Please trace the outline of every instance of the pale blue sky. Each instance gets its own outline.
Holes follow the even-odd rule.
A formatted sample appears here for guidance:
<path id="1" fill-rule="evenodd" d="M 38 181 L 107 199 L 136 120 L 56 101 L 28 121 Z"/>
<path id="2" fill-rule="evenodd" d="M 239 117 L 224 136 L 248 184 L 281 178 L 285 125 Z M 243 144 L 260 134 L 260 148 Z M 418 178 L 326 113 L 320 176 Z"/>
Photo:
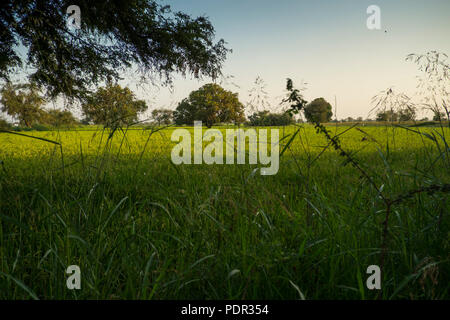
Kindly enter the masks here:
<path id="1" fill-rule="evenodd" d="M 298 84 L 302 79 L 309 84 L 305 96 L 310 100 L 320 96 L 333 103 L 336 94 L 338 105 L 338 118 L 350 116 L 367 116 L 371 97 L 380 91 L 391 86 L 412 95 L 415 91 L 417 69 L 415 65 L 404 60 L 408 53 L 425 53 L 433 49 L 450 54 L 450 0 L 317 0 L 313 1 L 293 0 L 173 0 L 163 2 L 171 5 L 174 10 L 179 10 L 196 16 L 203 15 L 209 17 L 216 30 L 217 38 L 223 38 L 233 50 L 224 65 L 223 73 L 233 76 L 240 89 L 229 85 L 225 88 L 238 92 L 241 101 L 245 103 L 248 99 L 248 91 L 257 75 L 263 78 L 267 85 L 267 89 L 275 105 L 283 93 L 286 78 L 290 77 Z M 174 92 L 170 93 L 167 89 L 139 91 L 140 97 L 148 99 L 151 95 L 155 104 L 151 107 L 172 106 L 204 83 L 179 77 L 175 82 Z M 373 3 L 381 8 L 381 30 L 369 30 L 366 26 L 367 15 L 366 10 Z"/>

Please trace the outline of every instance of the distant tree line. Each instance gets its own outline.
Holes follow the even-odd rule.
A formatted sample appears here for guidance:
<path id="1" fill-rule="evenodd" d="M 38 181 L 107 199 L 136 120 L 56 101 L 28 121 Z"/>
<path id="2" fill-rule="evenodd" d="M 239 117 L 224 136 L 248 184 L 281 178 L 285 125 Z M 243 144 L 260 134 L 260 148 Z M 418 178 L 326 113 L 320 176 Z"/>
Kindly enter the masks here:
<path id="1" fill-rule="evenodd" d="M 139 116 L 149 108 L 145 101 L 137 99 L 134 93 L 128 88 L 123 88 L 119 85 L 110 83 L 87 95 L 81 104 L 83 119 L 79 122 L 69 110 L 44 110 L 43 105 L 47 102 L 36 87 L 31 84 L 24 84 L 14 85 L 7 83 L 0 91 L 1 110 L 19 121 L 20 126 L 27 128 L 44 128 L 41 126 L 62 127 L 72 126 L 80 123 L 101 125 L 112 128 L 137 124 Z M 217 123 L 230 124 L 245 124 L 251 126 L 286 126 L 295 122 L 293 115 L 288 112 L 255 111 L 246 119 L 244 112 L 244 105 L 239 101 L 238 94 L 224 89 L 219 84 L 207 84 L 192 92 L 179 103 L 175 110 L 161 108 L 155 109 L 151 112 L 152 123 L 159 126 L 172 124 L 181 125 L 191 125 L 196 121 L 202 121 L 208 128 Z M 323 123 L 332 121 L 332 106 L 323 98 L 317 98 L 305 105 L 302 111 L 306 120 L 311 123 Z M 375 121 L 386 122 L 393 122 L 412 121 L 416 119 L 416 112 L 414 108 L 406 108 L 397 111 L 391 110 L 382 110 L 377 113 Z M 355 118 L 349 117 L 340 122 L 363 121 L 362 117 Z M 432 120 L 439 121 L 446 115 L 436 113 Z M 6 120 L 1 119 L 0 126 L 4 128 L 11 127 Z M 374 121 L 368 119 L 364 121 Z"/>
<path id="2" fill-rule="evenodd" d="M 58 126 L 71 126 L 77 123 L 77 121 L 71 112 L 67 110 L 46 110 L 42 108 L 43 105 L 46 101 L 39 93 L 36 87 L 29 84 L 13 85 L 9 83 L 0 91 L 1 95 L 0 102 L 2 106 L 1 111 L 6 113 L 11 116 L 17 118 L 21 126 L 29 128 L 36 127 L 36 129 L 39 125 Z M 3 118 L 0 124 L 3 128 L 12 126 L 6 122 Z"/>
<path id="3" fill-rule="evenodd" d="M 29 84 L 12 85 L 11 83 L 7 83 L 2 89 L 0 93 L 1 95 L 0 102 L 2 106 L 1 111 L 18 120 L 20 126 L 27 128 L 43 128 L 43 126 L 62 127 L 72 126 L 80 123 L 69 110 L 47 110 L 42 107 L 47 101 L 39 92 L 36 86 Z M 81 105 L 82 112 L 84 117 L 80 122 L 84 124 L 99 124 L 108 127 L 114 127 L 127 125 L 135 123 L 138 119 L 138 115 L 148 109 L 145 101 L 136 99 L 134 93 L 128 88 L 123 88 L 119 85 L 108 84 L 104 87 L 101 87 L 96 91 L 86 96 Z M 6 127 L 6 120 L 2 119 L 1 126 Z"/>
<path id="4" fill-rule="evenodd" d="M 294 123 L 294 120 L 292 115 L 286 112 L 278 113 L 272 113 L 266 110 L 262 111 L 256 112 L 249 116 L 248 125 L 253 126 L 285 126 Z"/>
<path id="5" fill-rule="evenodd" d="M 180 102 L 173 114 L 175 124 L 180 125 L 192 125 L 195 120 L 199 120 L 206 124 L 210 128 L 213 124 L 222 123 L 228 123 L 239 124 L 244 123 L 251 126 L 282 126 L 289 125 L 295 122 L 292 114 L 285 112 L 281 112 L 277 113 L 266 110 L 260 111 L 255 111 L 248 117 L 248 121 L 245 120 L 243 104 L 238 100 L 238 94 L 224 89 L 220 86 L 216 84 L 207 84 L 197 90 L 190 93 L 189 97 Z M 313 122 L 317 121 L 322 122 L 326 122 L 330 121 L 332 116 L 331 106 L 324 98 L 319 98 L 312 101 L 305 109 L 305 116 L 308 121 Z"/>
<path id="6" fill-rule="evenodd" d="M 391 122 L 404 121 L 414 121 L 416 118 L 416 113 L 415 109 L 411 108 L 405 108 L 407 109 L 398 110 L 400 111 L 396 112 L 392 110 L 387 110 L 378 112 L 376 117 L 376 121 L 387 121 Z"/>
<path id="7" fill-rule="evenodd" d="M 155 124 L 159 125 L 169 125 L 173 123 L 173 114 L 174 112 L 172 110 L 168 109 L 160 108 L 162 109 L 156 109 L 152 111 L 152 118 Z"/>
<path id="8" fill-rule="evenodd" d="M 223 63 L 231 50 L 226 47 L 223 39 L 215 40 L 215 29 L 207 17 L 194 17 L 182 12 L 174 11 L 168 6 L 156 0 L 138 1 L 133 0 L 113 1 L 109 3 L 78 1 L 82 16 L 76 31 L 67 22 L 67 1 L 4 0 L 0 12 L 0 82 L 3 86 L 2 93 L 1 110 L 11 116 L 26 129 L 37 125 L 71 122 L 75 120 L 69 111 L 48 112 L 42 107 L 47 103 L 43 97 L 53 100 L 60 97 L 81 103 L 85 123 L 103 124 L 106 128 L 135 124 L 139 114 L 148 109 L 145 102 L 137 99 L 129 89 L 109 84 L 121 80 L 122 71 L 138 71 L 143 82 L 153 83 L 157 76 L 163 86 L 172 83 L 174 74 L 189 75 L 197 79 L 204 78 L 216 79 L 220 76 Z M 33 85 L 24 85 L 20 88 L 11 85 L 11 75 L 15 75 L 22 70 Z M 99 83 L 108 83 L 107 87 L 97 88 Z"/>

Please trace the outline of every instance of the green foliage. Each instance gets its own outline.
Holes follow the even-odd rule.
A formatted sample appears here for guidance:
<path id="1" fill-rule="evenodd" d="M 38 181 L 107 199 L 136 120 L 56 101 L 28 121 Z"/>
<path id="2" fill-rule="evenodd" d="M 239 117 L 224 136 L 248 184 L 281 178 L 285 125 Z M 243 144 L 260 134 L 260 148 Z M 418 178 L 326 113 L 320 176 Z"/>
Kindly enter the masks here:
<path id="1" fill-rule="evenodd" d="M 304 111 L 305 117 L 309 122 L 314 123 L 318 122 L 320 123 L 329 122 L 331 119 L 333 114 L 332 111 L 332 106 L 323 98 L 317 98 L 305 106 Z"/>
<path id="2" fill-rule="evenodd" d="M 53 110 L 47 111 L 43 109 L 39 108 L 34 114 L 35 116 L 31 122 L 28 122 L 29 125 L 24 127 L 25 121 L 21 121 L 19 126 L 12 126 L 12 124 L 8 122 L 4 119 L 0 117 L 0 129 L 8 130 L 21 131 L 28 131 L 32 130 L 41 131 L 46 131 L 51 129 L 51 127 L 71 127 L 78 123 L 78 122 L 70 111 L 66 110 Z"/>
<path id="3" fill-rule="evenodd" d="M 30 299 L 30 292 L 41 299 L 296 299 L 300 296 L 290 282 L 298 286 L 306 299 L 362 299 L 376 299 L 379 290 L 368 290 L 365 285 L 367 266 L 378 263 L 384 215 L 377 192 L 350 166 L 342 166 L 343 158 L 331 146 L 326 150 L 327 140 L 322 134 L 316 134 L 313 126 L 305 123 L 280 160 L 280 169 L 277 175 L 269 177 L 251 174 L 258 165 L 172 165 L 170 155 L 173 144 L 170 140 L 174 128 L 167 128 L 153 135 L 145 149 L 150 130 L 128 130 L 125 138 L 118 132 L 106 147 L 102 131 L 33 132 L 33 136 L 61 141 L 64 152 L 64 166 L 54 144 L 0 132 L 0 159 L 4 161 L 5 172 L 0 164 L 0 250 L 3 261 L 0 277 L 0 299 Z M 412 196 L 402 205 L 396 206 L 389 222 L 391 234 L 382 283 L 383 299 L 449 299 L 450 205 L 447 194 L 437 193 L 430 195 L 423 193 Z M 396 195 L 417 187 L 419 181 L 436 176 L 443 182 L 450 180 L 445 158 L 430 139 L 423 140 L 416 133 L 396 128 L 394 146 L 391 127 L 363 127 L 366 134 L 381 144 L 361 139 L 365 134 L 340 125 L 336 130 L 343 148 L 364 164 L 370 165 L 370 173 L 377 182 L 389 175 L 389 183 L 384 185 L 383 192 Z M 82 290 L 67 290 L 65 269 L 72 263 L 81 267 Z M 285 145 L 300 127 L 285 127 L 288 138 L 279 143 Z M 379 154 L 389 143 L 389 156 L 384 160 Z M 26 290 L 3 274 L 10 275 L 26 285 Z M 363 281 L 361 292 L 358 288 L 358 271 Z M 433 128 L 419 128 L 423 133 L 432 134 Z M 335 125 L 328 127 L 334 137 Z M 449 137 L 450 129 L 444 128 L 445 136 Z M 307 224 L 308 210 L 313 218 Z M 141 165 L 136 164 L 142 153 Z M 317 159 L 312 165 L 308 158 Z M 226 128 L 219 128 L 224 135 Z"/>
<path id="4" fill-rule="evenodd" d="M 381 121 L 385 122 L 387 121 L 392 122 L 401 121 L 399 122 L 406 121 L 414 121 L 416 117 L 416 113 L 415 109 L 411 108 L 407 108 L 403 109 L 400 109 L 397 113 L 393 110 L 386 110 L 377 112 L 376 121 Z"/>
<path id="5" fill-rule="evenodd" d="M 184 124 L 193 124 L 194 120 L 203 121 L 209 128 L 215 123 L 228 123 L 230 122 L 241 123 L 245 120 L 244 113 L 244 107 L 238 98 L 238 94 L 224 89 L 220 86 L 216 84 L 206 84 L 199 89 L 190 93 L 189 97 L 185 99 L 178 105 L 174 114 L 175 123 L 179 125 Z"/>
<path id="6" fill-rule="evenodd" d="M 6 120 L 1 117 L 0 118 L 0 129 L 9 130 L 12 128 L 12 125 Z"/>
<path id="7" fill-rule="evenodd" d="M 78 123 L 78 122 L 73 115 L 69 110 L 60 110 L 54 109 L 56 110 L 50 110 L 43 113 L 39 122 L 42 124 L 47 124 L 54 127 L 69 127 L 73 126 Z"/>
<path id="8" fill-rule="evenodd" d="M 79 0 L 74 3 L 79 6 L 81 13 L 81 29 L 73 29 L 68 24 L 66 11 L 71 2 L 52 0 L 48 1 L 28 0 L 4 0 L 0 12 L 0 19 L 2 27 L 0 46 L 0 78 L 7 79 L 23 66 L 31 67 L 30 79 L 47 90 L 51 98 L 61 94 L 71 97 L 83 97 L 91 85 L 95 85 L 103 81 L 119 80 L 121 73 L 133 65 L 138 67 L 140 74 L 152 80 L 154 75 L 160 75 L 166 84 L 171 82 L 173 72 L 191 74 L 197 78 L 204 76 L 215 78 L 219 75 L 224 60 L 228 51 L 223 40 L 214 43 L 215 30 L 206 17 L 193 18 L 181 12 L 172 12 L 169 6 L 165 6 L 154 0 L 96 1 Z M 26 54 L 19 53 L 22 44 L 27 50 Z"/>
<path id="9" fill-rule="evenodd" d="M 0 92 L 1 96 L 0 102 L 2 105 L 1 111 L 6 113 L 18 119 L 21 125 L 29 127 L 34 123 L 39 121 L 44 111 L 41 107 L 45 103 L 45 99 L 40 94 L 36 86 L 29 84 L 20 84 L 14 85 L 10 83 L 7 83 Z"/>
<path id="10" fill-rule="evenodd" d="M 293 81 L 289 78 L 287 78 L 287 82 L 286 89 L 288 91 L 288 95 L 284 100 L 283 98 L 282 103 L 288 103 L 289 105 L 289 112 L 293 114 L 299 114 L 305 107 L 307 103 L 300 91 L 300 90 L 293 87 Z"/>
<path id="11" fill-rule="evenodd" d="M 440 112 L 436 110 L 434 110 L 433 121 L 441 121 L 445 120 L 445 118 L 446 114 L 444 112 Z"/>
<path id="12" fill-rule="evenodd" d="M 36 131 L 48 131 L 50 128 L 44 125 L 39 123 L 34 123 L 36 124 L 33 124 L 31 128 Z"/>
<path id="13" fill-rule="evenodd" d="M 387 121 L 394 122 L 398 120 L 398 113 L 397 113 L 392 110 L 387 110 L 383 111 L 377 112 L 376 121 Z"/>
<path id="14" fill-rule="evenodd" d="M 104 125 L 106 127 L 114 127 L 126 125 L 136 122 L 138 118 L 138 114 L 148 109 L 146 102 L 142 100 L 137 100 L 135 96 L 129 88 L 123 88 L 119 85 L 110 84 L 105 87 L 99 88 L 96 92 L 91 94 L 87 97 L 86 102 L 82 104 L 82 110 L 87 120 L 95 123 Z"/>
<path id="15" fill-rule="evenodd" d="M 262 111 L 253 113 L 249 118 L 249 125 L 254 126 L 285 126 L 293 123 L 294 121 L 293 117 L 290 113 L 286 112 L 278 113 L 271 113 L 267 111 Z"/>
<path id="16" fill-rule="evenodd" d="M 415 109 L 411 108 L 407 108 L 399 111 L 399 121 L 414 121 L 416 117 L 416 113 Z"/>
<path id="17" fill-rule="evenodd" d="M 169 109 L 156 109 L 152 111 L 152 117 L 155 122 L 159 125 L 163 124 L 164 125 L 168 125 L 172 123 L 173 121 L 173 111 Z"/>

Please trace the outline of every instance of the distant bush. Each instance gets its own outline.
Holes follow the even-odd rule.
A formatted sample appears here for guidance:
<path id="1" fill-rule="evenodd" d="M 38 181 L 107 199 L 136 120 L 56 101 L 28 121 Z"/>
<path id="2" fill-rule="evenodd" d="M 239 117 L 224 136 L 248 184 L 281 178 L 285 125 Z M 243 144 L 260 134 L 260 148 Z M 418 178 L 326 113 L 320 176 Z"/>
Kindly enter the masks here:
<path id="1" fill-rule="evenodd" d="M 271 113 L 266 110 L 264 111 L 256 112 L 250 116 L 249 115 L 249 120 L 248 124 L 251 126 L 283 126 L 293 124 L 294 120 L 291 114 L 283 112 L 284 113 Z"/>
<path id="2" fill-rule="evenodd" d="M 38 122 L 41 126 L 42 125 L 54 127 L 72 127 L 78 123 L 78 122 L 71 112 L 67 110 L 59 110 L 51 110 L 42 112 L 41 116 Z"/>
<path id="3" fill-rule="evenodd" d="M 445 120 L 445 113 L 443 112 L 434 111 L 433 121 L 440 121 Z"/>
<path id="4" fill-rule="evenodd" d="M 308 122 L 313 123 L 318 123 L 316 122 L 322 123 L 329 122 L 332 118 L 333 113 L 332 112 L 332 108 L 331 104 L 327 102 L 323 97 L 315 99 L 304 107 L 304 115 Z"/>
<path id="5" fill-rule="evenodd" d="M 0 129 L 6 130 L 10 130 L 12 127 L 12 125 L 6 120 L 2 118 L 0 118 Z"/>
<path id="6" fill-rule="evenodd" d="M 412 109 L 405 108 L 407 109 L 402 109 L 397 112 L 396 112 L 392 110 L 383 110 L 377 113 L 376 117 L 376 121 L 382 121 L 387 122 L 385 121 L 396 122 L 401 122 L 414 121 L 416 117 L 416 113 L 415 109 L 411 108 Z"/>
<path id="7" fill-rule="evenodd" d="M 30 127 L 24 126 L 11 126 L 8 130 L 19 132 L 22 131 L 47 131 L 52 129 L 48 127 L 40 124 L 34 124 Z"/>
<path id="8" fill-rule="evenodd" d="M 156 109 L 152 111 L 152 117 L 154 121 L 155 122 L 159 125 L 163 124 L 164 125 L 168 125 L 172 123 L 173 121 L 173 111 L 168 109 Z"/>
<path id="9" fill-rule="evenodd" d="M 31 128 L 32 130 L 41 131 L 46 131 L 50 130 L 50 128 L 41 124 L 33 124 Z"/>
<path id="10" fill-rule="evenodd" d="M 20 126 L 14 126 L 13 128 L 12 126 L 12 131 L 31 131 L 34 130 L 30 127 Z"/>

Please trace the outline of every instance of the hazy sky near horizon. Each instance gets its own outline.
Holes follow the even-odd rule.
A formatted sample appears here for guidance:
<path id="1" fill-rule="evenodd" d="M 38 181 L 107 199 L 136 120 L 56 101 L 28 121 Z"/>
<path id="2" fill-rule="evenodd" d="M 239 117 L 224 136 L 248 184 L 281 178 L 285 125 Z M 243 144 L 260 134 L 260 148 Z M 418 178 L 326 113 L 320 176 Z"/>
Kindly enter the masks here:
<path id="1" fill-rule="evenodd" d="M 232 50 L 224 64 L 223 73 L 234 77 L 233 81 L 239 88 L 229 83 L 225 88 L 239 93 L 240 100 L 245 103 L 249 100 L 248 91 L 258 75 L 264 80 L 274 108 L 283 94 L 287 77 L 294 79 L 294 85 L 304 81 L 308 83 L 305 94 L 308 101 L 321 96 L 334 105 L 334 96 L 337 96 L 337 118 L 367 116 L 371 108 L 370 99 L 379 92 L 391 86 L 413 96 L 417 82 L 415 78 L 419 73 L 415 64 L 405 61 L 406 55 L 434 50 L 450 54 L 450 0 L 317 0 L 313 1 L 295 0 L 169 0 L 162 3 L 170 4 L 173 10 L 182 11 L 194 16 L 204 15 L 209 18 L 216 30 L 217 39 L 223 38 Z M 151 87 L 137 94 L 151 103 L 150 109 L 164 106 L 172 108 L 191 91 L 210 81 L 200 81 L 176 76 L 173 93 L 166 88 L 155 89 Z M 381 30 L 369 30 L 366 25 L 368 5 L 379 5 L 381 12 Z M 129 78 L 122 83 L 132 85 Z"/>

